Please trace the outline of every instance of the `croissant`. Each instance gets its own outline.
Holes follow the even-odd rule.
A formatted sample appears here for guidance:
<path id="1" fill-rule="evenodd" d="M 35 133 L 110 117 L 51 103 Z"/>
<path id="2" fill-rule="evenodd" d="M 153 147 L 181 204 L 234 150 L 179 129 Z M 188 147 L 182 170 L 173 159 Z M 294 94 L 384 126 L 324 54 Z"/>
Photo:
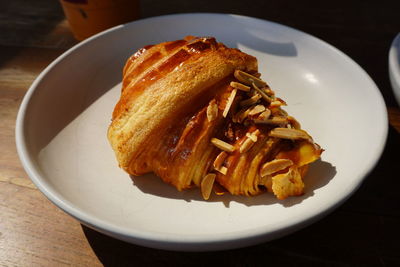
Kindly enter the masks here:
<path id="1" fill-rule="evenodd" d="M 203 38 L 188 36 L 186 39 L 146 46 L 135 53 L 128 59 L 124 68 L 121 96 L 112 113 L 112 121 L 108 130 L 108 139 L 114 151 L 120 167 L 128 173 L 135 176 L 153 172 L 165 182 L 174 186 L 180 191 L 195 186 L 200 187 L 204 199 L 208 199 L 213 191 L 218 195 L 228 192 L 234 195 L 252 196 L 268 191 L 274 193 L 278 199 L 284 199 L 289 196 L 297 196 L 303 194 L 304 187 L 303 178 L 310 163 L 320 158 L 323 150 L 313 140 L 309 134 L 300 128 L 300 124 L 280 107 L 287 105 L 282 99 L 278 98 L 265 81 L 261 80 L 256 58 L 237 49 L 228 48 L 211 37 Z"/>

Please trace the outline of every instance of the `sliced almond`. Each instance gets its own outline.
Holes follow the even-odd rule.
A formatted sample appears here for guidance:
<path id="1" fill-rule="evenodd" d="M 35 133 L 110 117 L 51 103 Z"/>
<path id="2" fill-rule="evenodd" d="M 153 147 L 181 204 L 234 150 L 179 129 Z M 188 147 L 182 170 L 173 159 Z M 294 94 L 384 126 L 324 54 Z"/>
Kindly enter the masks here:
<path id="1" fill-rule="evenodd" d="M 225 118 L 227 115 L 230 109 L 236 95 L 237 91 L 237 89 L 233 89 L 229 97 L 228 98 L 227 103 L 223 112 L 223 117 Z"/>
<path id="2" fill-rule="evenodd" d="M 205 200 L 208 200 L 211 194 L 213 187 L 216 175 L 217 174 L 209 173 L 202 179 L 201 184 L 201 191 L 202 195 Z"/>
<path id="3" fill-rule="evenodd" d="M 275 106 L 273 107 L 280 106 L 281 106 L 282 103 L 280 101 L 276 100 L 272 102 L 271 101 L 270 106 Z"/>
<path id="4" fill-rule="evenodd" d="M 211 143 L 220 149 L 227 152 L 232 152 L 236 149 L 232 145 L 221 140 L 216 138 L 212 138 L 211 141 Z"/>
<path id="5" fill-rule="evenodd" d="M 261 120 L 257 118 L 257 119 L 254 120 L 254 123 L 259 124 L 264 124 L 279 125 L 283 125 L 288 123 L 288 122 L 287 118 L 283 117 L 273 117 L 273 118 Z"/>
<path id="6" fill-rule="evenodd" d="M 228 174 L 227 173 L 227 168 L 224 166 L 221 167 L 217 169 L 214 169 L 224 175 Z"/>
<path id="7" fill-rule="evenodd" d="M 235 70 L 234 75 L 236 79 L 237 79 L 241 82 L 248 85 L 252 85 L 253 83 L 260 87 L 263 87 L 267 85 L 266 82 L 252 75 L 240 70 Z"/>
<path id="8" fill-rule="evenodd" d="M 262 165 L 262 166 L 260 170 L 260 176 L 263 177 L 277 172 L 283 170 L 292 165 L 293 165 L 293 162 L 291 160 L 287 159 L 275 159 L 273 160 Z"/>
<path id="9" fill-rule="evenodd" d="M 258 102 L 262 97 L 260 94 L 256 93 L 257 94 L 254 94 L 251 98 L 244 100 L 239 103 L 240 105 L 240 106 L 244 107 L 245 106 L 249 106 L 254 104 Z"/>
<path id="10" fill-rule="evenodd" d="M 218 105 L 217 105 L 215 100 L 212 100 L 209 104 L 206 112 L 208 121 L 210 122 L 216 119 L 218 115 Z"/>
<path id="11" fill-rule="evenodd" d="M 279 100 L 276 100 L 271 102 L 269 107 L 272 108 L 279 107 L 287 104 Z"/>
<path id="12" fill-rule="evenodd" d="M 230 86 L 233 86 L 231 87 L 247 92 L 251 91 L 249 90 L 252 88 L 241 83 L 232 81 L 230 84 Z"/>
<path id="13" fill-rule="evenodd" d="M 251 115 L 256 115 L 263 112 L 266 109 L 264 105 L 257 105 L 253 107 L 252 106 L 251 110 L 250 110 L 248 115 L 253 116 Z"/>
<path id="14" fill-rule="evenodd" d="M 260 134 L 261 133 L 259 129 L 257 129 L 250 134 L 253 136 L 258 137 Z"/>
<path id="15" fill-rule="evenodd" d="M 271 115 L 271 111 L 268 109 L 265 110 L 265 111 L 260 114 L 257 118 L 257 120 L 261 120 L 264 121 L 268 119 L 269 119 L 270 115 Z"/>
<path id="16" fill-rule="evenodd" d="M 243 121 L 248 115 L 250 111 L 250 109 L 243 109 L 241 110 L 233 116 L 233 122 L 240 123 L 244 122 Z"/>
<path id="17" fill-rule="evenodd" d="M 246 133 L 246 137 L 250 138 L 253 142 L 257 142 L 257 136 L 254 136 L 250 133 Z"/>
<path id="18" fill-rule="evenodd" d="M 252 88 L 251 89 L 248 93 L 247 91 L 247 95 L 250 97 L 253 97 L 254 95 L 258 95 L 258 92 Z M 260 97 L 261 99 L 261 94 Z"/>
<path id="19" fill-rule="evenodd" d="M 281 105 L 286 106 L 287 104 L 284 100 L 280 98 L 275 98 L 282 103 L 281 104 Z"/>
<path id="20" fill-rule="evenodd" d="M 254 142 L 249 138 L 247 138 L 242 144 L 240 148 L 240 153 L 244 153 L 246 152 L 253 146 Z"/>
<path id="21" fill-rule="evenodd" d="M 251 133 L 246 133 L 246 136 L 252 140 L 253 142 L 257 142 L 258 138 L 258 136 L 260 133 L 260 132 L 258 129 L 256 130 Z"/>
<path id="22" fill-rule="evenodd" d="M 252 85 L 255 90 L 260 94 L 265 101 L 269 102 L 269 103 L 273 101 L 271 97 L 270 97 L 262 90 L 254 83 Z"/>
<path id="23" fill-rule="evenodd" d="M 292 127 L 292 128 L 297 129 L 301 129 L 301 126 L 299 122 L 293 117 L 292 116 L 288 116 L 287 118 Z"/>
<path id="24" fill-rule="evenodd" d="M 279 107 L 267 107 L 271 110 L 271 114 L 274 116 L 279 117 L 283 117 L 287 118 L 288 114 L 285 110 Z"/>
<path id="25" fill-rule="evenodd" d="M 271 96 L 275 95 L 275 92 L 273 91 L 269 88 L 265 88 L 264 90 L 266 94 L 270 95 Z"/>
<path id="26" fill-rule="evenodd" d="M 223 151 L 221 152 L 220 152 L 218 156 L 216 158 L 213 163 L 213 167 L 216 169 L 222 168 L 221 167 L 223 164 L 225 160 L 228 155 L 227 152 Z"/>
<path id="27" fill-rule="evenodd" d="M 214 193 L 219 196 L 223 195 L 228 192 L 227 191 L 227 190 L 219 184 L 218 183 L 214 183 L 213 188 Z"/>
<path id="28" fill-rule="evenodd" d="M 251 148 L 254 144 L 255 142 L 251 139 L 253 138 L 246 138 L 246 139 L 242 144 L 239 149 L 240 153 L 244 153 L 251 149 Z"/>
<path id="29" fill-rule="evenodd" d="M 304 139 L 311 139 L 311 138 L 305 131 L 296 129 L 282 128 L 275 128 L 271 130 L 270 135 L 270 136 L 285 139 L 295 140 Z"/>

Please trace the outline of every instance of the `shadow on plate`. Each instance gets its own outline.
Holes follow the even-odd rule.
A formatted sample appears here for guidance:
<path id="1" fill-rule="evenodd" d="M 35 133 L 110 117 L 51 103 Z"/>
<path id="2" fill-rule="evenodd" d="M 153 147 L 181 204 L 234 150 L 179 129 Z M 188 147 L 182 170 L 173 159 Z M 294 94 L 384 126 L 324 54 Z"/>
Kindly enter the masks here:
<path id="1" fill-rule="evenodd" d="M 233 36 L 241 36 L 240 40 L 236 44 L 237 49 L 239 44 L 247 47 L 264 53 L 278 56 L 289 57 L 296 57 L 298 54 L 296 47 L 293 42 L 283 41 L 279 42 L 268 40 L 265 36 L 265 29 L 263 24 L 263 27 L 258 27 L 252 23 L 251 26 L 245 22 L 247 21 L 241 18 L 237 18 L 234 16 L 230 17 L 231 21 L 227 24 L 237 25 L 241 26 L 231 28 Z M 230 35 L 225 32 L 231 29 L 227 29 L 224 33 L 228 36 Z M 286 26 L 281 25 L 282 28 L 286 28 Z M 218 36 L 215 36 L 217 39 L 218 41 Z M 276 34 L 276 32 L 273 33 Z M 281 34 L 284 35 L 284 33 Z"/>
<path id="2" fill-rule="evenodd" d="M 310 166 L 309 171 L 304 180 L 306 186 L 304 195 L 299 197 L 290 197 L 284 200 L 278 200 L 270 193 L 263 194 L 251 197 L 239 196 L 233 196 L 229 194 L 226 194 L 222 196 L 212 195 L 207 202 L 221 202 L 228 208 L 231 202 L 235 202 L 243 204 L 247 206 L 262 205 L 269 205 L 279 203 L 286 207 L 289 207 L 300 203 L 304 200 L 314 195 L 315 190 L 324 186 L 336 175 L 336 168 L 329 163 L 319 160 Z M 188 202 L 195 201 L 204 201 L 198 188 L 194 188 L 186 190 L 180 192 L 174 187 L 163 182 L 160 178 L 153 174 L 147 174 L 142 176 L 130 176 L 134 185 L 144 193 L 171 199 L 181 199 Z"/>

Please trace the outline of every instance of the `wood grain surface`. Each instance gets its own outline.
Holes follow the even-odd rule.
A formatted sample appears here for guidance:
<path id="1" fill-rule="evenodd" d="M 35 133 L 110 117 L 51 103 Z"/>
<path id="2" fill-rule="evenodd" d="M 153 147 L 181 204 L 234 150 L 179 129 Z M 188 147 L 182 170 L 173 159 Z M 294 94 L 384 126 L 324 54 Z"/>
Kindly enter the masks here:
<path id="1" fill-rule="evenodd" d="M 398 169 L 400 162 L 400 110 L 394 98 L 388 77 L 387 57 L 390 43 L 400 30 L 400 4 L 396 1 L 357 1 L 342 3 L 337 2 L 272 0 L 234 1 L 141 1 L 141 17 L 157 16 L 165 14 L 191 12 L 215 12 L 241 14 L 266 19 L 294 27 L 316 36 L 340 49 L 362 66 L 377 84 L 384 97 L 387 106 L 390 126 L 387 143 L 381 159 L 356 193 L 343 205 L 324 219 L 296 233 L 274 241 L 247 248 L 217 252 L 195 253 L 182 253 L 158 250 L 132 245 L 101 234 L 84 226 L 49 202 L 31 182 L 22 167 L 16 151 L 14 137 L 16 115 L 24 94 L 38 74 L 53 60 L 76 43 L 69 29 L 58 1 L 50 0 L 16 0 L 12 1 L 0 1 L 0 225 L 0 266 L 178 266 L 182 265 L 277 266 L 400 266 L 400 193 L 400 175 Z"/>

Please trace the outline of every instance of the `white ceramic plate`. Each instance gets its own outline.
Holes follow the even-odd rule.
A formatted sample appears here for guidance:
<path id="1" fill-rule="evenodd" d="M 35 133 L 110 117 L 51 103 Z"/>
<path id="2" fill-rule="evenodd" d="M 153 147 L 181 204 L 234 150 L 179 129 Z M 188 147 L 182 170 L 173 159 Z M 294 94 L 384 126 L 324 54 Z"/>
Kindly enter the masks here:
<path id="1" fill-rule="evenodd" d="M 24 99 L 18 115 L 16 130 L 18 153 L 28 174 L 40 190 L 56 205 L 83 223 L 104 233 L 133 243 L 151 247 L 175 250 L 210 250 L 240 247 L 274 239 L 306 226 L 330 212 L 350 196 L 377 162 L 383 149 L 387 133 L 386 109 L 380 93 L 373 81 L 358 65 L 340 51 L 320 40 L 297 30 L 271 22 L 242 16 L 219 14 L 182 14 L 145 19 L 111 29 L 75 46 L 61 56 L 45 69 L 32 85 Z M 119 168 L 106 138 L 106 133 L 113 108 L 119 96 L 121 71 L 127 58 L 142 46 L 181 38 L 186 35 L 213 36 L 230 47 L 236 47 L 258 58 L 261 73 L 278 95 L 288 102 L 287 111 L 298 119 L 304 127 L 325 150 L 321 161 L 313 164 L 305 180 L 306 187 L 304 196 L 277 201 L 270 193 L 251 198 L 226 196 L 213 198 L 209 201 L 203 201 L 198 190 L 179 192 L 150 174 L 133 180 Z"/>
<path id="2" fill-rule="evenodd" d="M 400 105 L 400 32 L 393 41 L 390 48 L 389 55 L 389 75 L 394 94 L 396 98 L 398 105 Z"/>

